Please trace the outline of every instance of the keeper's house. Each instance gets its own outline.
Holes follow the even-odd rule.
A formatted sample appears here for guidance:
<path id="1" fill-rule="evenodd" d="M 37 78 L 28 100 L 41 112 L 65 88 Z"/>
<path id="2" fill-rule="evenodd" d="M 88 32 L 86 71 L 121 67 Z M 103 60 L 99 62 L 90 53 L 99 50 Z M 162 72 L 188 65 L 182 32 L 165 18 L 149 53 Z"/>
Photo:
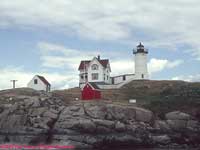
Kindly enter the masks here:
<path id="1" fill-rule="evenodd" d="M 78 69 L 80 73 L 79 74 L 79 84 L 80 88 L 82 88 L 84 87 L 86 83 L 99 83 L 110 84 L 111 82 L 110 74 L 111 70 L 109 60 L 107 59 L 101 59 L 99 55 L 98 57 L 95 57 L 91 60 L 85 60 L 81 61 L 80 66 L 79 64 L 79 69 Z"/>

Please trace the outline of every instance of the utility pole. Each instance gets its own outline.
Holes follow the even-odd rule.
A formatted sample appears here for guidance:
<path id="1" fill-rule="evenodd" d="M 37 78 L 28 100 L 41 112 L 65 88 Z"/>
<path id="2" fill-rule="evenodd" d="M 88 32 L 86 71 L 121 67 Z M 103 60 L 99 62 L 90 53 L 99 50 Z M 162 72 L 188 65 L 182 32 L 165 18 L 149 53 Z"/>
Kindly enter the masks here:
<path id="1" fill-rule="evenodd" d="M 17 81 L 18 80 L 11 80 L 11 81 L 13 84 L 13 89 L 15 89 L 15 85 Z"/>

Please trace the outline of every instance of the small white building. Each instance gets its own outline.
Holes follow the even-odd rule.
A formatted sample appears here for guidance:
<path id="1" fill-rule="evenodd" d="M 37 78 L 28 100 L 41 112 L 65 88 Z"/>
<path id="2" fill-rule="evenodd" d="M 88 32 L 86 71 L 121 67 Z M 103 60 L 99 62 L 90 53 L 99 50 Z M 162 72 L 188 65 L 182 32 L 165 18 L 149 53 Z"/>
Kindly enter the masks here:
<path id="1" fill-rule="evenodd" d="M 134 79 L 135 75 L 136 74 L 123 74 L 125 75 L 120 75 L 111 77 L 112 81 L 112 84 L 119 84 L 126 81 L 133 79 Z"/>
<path id="2" fill-rule="evenodd" d="M 35 75 L 32 79 L 27 85 L 27 87 L 40 91 L 43 91 L 50 92 L 51 88 L 51 85 L 43 76 Z"/>
<path id="3" fill-rule="evenodd" d="M 99 55 L 98 57 L 95 57 L 91 60 L 85 60 L 81 61 L 80 65 L 79 66 L 79 85 L 81 88 L 88 82 L 103 83 L 107 84 L 111 84 L 110 72 L 111 72 L 110 64 L 108 59 L 101 59 Z"/>

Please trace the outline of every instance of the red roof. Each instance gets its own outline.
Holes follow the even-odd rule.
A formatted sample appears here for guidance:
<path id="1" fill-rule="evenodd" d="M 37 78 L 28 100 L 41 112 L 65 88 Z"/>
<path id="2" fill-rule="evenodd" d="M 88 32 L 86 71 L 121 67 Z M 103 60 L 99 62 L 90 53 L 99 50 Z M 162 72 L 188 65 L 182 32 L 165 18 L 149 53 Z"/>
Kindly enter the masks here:
<path id="1" fill-rule="evenodd" d="M 81 61 L 80 65 L 79 65 L 79 69 L 78 70 L 83 70 L 84 68 L 86 68 L 86 65 L 88 65 L 91 61 L 88 61 L 86 60 L 86 61 Z M 85 66 L 85 67 L 84 67 Z"/>
<path id="2" fill-rule="evenodd" d="M 92 61 L 84 60 L 86 61 L 81 61 L 80 66 L 79 64 L 79 69 L 77 70 L 82 70 L 87 67 L 85 66 L 87 65 Z M 109 63 L 109 60 L 108 59 L 104 59 L 100 60 L 97 59 L 104 68 L 106 68 L 108 63 Z"/>
<path id="3" fill-rule="evenodd" d="M 49 85 L 51 84 L 42 76 L 37 75 L 37 76 L 44 84 Z"/>

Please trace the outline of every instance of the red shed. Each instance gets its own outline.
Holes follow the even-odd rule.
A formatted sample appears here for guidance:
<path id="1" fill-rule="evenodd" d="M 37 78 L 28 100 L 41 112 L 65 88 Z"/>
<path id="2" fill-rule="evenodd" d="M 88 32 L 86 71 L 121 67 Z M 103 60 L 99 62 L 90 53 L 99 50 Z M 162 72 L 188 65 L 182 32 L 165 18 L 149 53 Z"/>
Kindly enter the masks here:
<path id="1" fill-rule="evenodd" d="M 82 100 L 88 100 L 101 99 L 101 92 L 98 86 L 94 83 L 87 83 L 82 90 Z"/>

